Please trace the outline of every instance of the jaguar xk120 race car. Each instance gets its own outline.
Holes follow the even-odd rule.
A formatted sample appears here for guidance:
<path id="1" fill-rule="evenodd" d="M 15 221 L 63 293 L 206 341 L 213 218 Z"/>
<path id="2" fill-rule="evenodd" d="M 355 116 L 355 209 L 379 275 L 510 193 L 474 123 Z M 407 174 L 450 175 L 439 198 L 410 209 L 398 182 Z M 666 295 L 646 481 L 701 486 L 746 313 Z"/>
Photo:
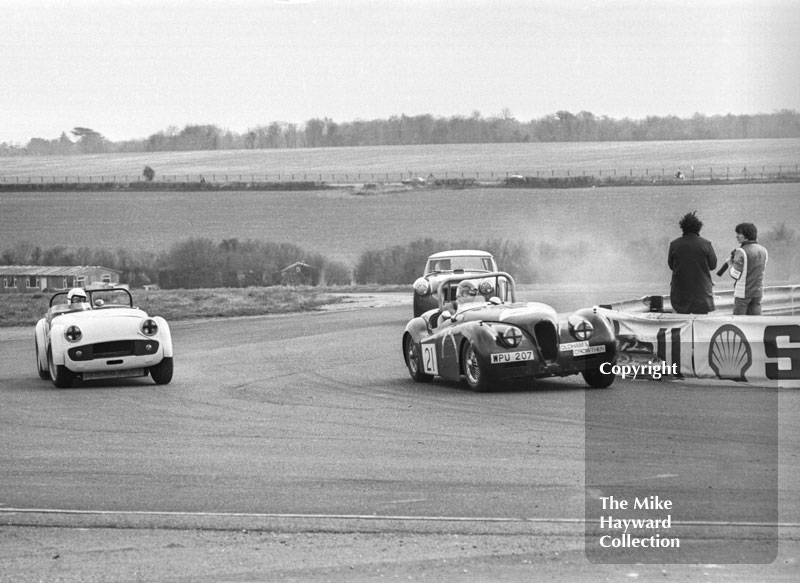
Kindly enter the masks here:
<path id="1" fill-rule="evenodd" d="M 473 250 L 450 250 L 436 253 L 428 257 L 423 275 L 414 282 L 413 313 L 416 318 L 425 312 L 438 306 L 438 297 L 437 292 L 441 280 L 453 274 L 486 273 L 499 271 L 493 255 L 485 251 Z"/>
<path id="2" fill-rule="evenodd" d="M 504 271 L 477 275 L 451 275 L 439 283 L 438 307 L 412 319 L 405 328 L 402 341 L 403 355 L 410 375 L 416 382 L 426 382 L 437 376 L 450 380 L 463 380 L 475 391 L 485 391 L 512 381 L 532 381 L 538 378 L 581 374 L 591 388 L 605 388 L 611 385 L 615 377 L 610 368 L 616 361 L 616 341 L 612 322 L 592 308 L 579 310 L 560 317 L 552 307 L 538 302 L 517 302 L 514 279 Z"/>
<path id="3" fill-rule="evenodd" d="M 168 384 L 173 377 L 173 350 L 171 334 L 168 324 L 162 317 L 152 317 L 134 306 L 130 291 L 122 287 L 103 287 L 95 289 L 75 289 L 55 293 L 50 300 L 50 306 L 45 316 L 37 322 L 35 330 L 35 344 L 38 373 L 42 379 L 51 379 L 58 388 L 69 388 L 75 379 L 85 380 L 150 376 L 156 384 Z"/>

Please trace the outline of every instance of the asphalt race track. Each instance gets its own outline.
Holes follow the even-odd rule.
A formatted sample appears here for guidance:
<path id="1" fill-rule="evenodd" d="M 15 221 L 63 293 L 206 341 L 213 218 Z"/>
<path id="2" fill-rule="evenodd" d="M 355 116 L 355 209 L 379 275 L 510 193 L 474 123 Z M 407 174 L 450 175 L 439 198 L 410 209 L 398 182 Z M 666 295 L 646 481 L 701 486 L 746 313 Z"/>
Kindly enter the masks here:
<path id="1" fill-rule="evenodd" d="M 751 422 L 765 389 L 688 381 L 618 381 L 609 389 L 589 395 L 580 377 L 569 377 L 480 395 L 441 380 L 421 385 L 410 380 L 402 360 L 400 340 L 412 308 L 407 304 L 307 314 L 173 323 L 176 374 L 170 386 L 155 386 L 149 379 L 86 382 L 64 391 L 36 377 L 32 331 L 0 331 L 0 581 L 144 581 L 373 580 L 393 577 L 435 580 L 557 580 L 683 579 L 753 581 L 794 580 L 800 573 L 800 458 L 800 391 L 785 389 L 771 392 L 777 417 L 774 435 Z M 769 561 L 704 561 L 700 564 L 592 564 L 584 554 L 586 455 L 595 467 L 613 467 L 631 481 L 668 479 L 682 473 L 684 502 L 703 524 L 685 526 L 682 536 L 703 538 L 710 545 L 770 548 L 770 536 L 780 538 Z M 607 427 L 630 433 L 619 451 L 584 448 L 586 407 L 589 402 Z M 775 481 L 777 491 L 755 494 L 752 480 L 742 478 L 744 464 Z M 649 468 L 669 440 L 675 471 L 667 476 Z M 685 420 L 703 409 L 715 413 L 688 428 Z"/>

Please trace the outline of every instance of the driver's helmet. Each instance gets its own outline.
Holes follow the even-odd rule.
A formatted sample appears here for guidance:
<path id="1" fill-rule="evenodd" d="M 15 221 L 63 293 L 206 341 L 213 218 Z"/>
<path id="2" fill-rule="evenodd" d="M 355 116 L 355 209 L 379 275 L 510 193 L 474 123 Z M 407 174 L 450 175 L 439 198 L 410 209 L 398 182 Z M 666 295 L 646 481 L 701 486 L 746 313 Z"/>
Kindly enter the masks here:
<path id="1" fill-rule="evenodd" d="M 68 292 L 67 299 L 68 304 L 72 305 L 77 304 L 85 303 L 88 301 L 86 293 L 82 288 L 73 288 Z"/>
<path id="2" fill-rule="evenodd" d="M 478 288 L 474 281 L 466 280 L 459 284 L 457 292 L 457 300 L 459 303 L 474 302 L 478 299 Z"/>

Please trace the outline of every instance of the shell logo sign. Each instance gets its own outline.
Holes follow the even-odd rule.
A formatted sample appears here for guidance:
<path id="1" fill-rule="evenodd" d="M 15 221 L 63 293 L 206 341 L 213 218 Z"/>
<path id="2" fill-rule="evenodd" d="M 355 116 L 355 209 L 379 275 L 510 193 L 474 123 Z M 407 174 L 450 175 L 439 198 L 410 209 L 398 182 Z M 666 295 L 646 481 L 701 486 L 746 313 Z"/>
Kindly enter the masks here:
<path id="1" fill-rule="evenodd" d="M 743 332 L 737 327 L 729 323 L 719 328 L 712 337 L 709 345 L 708 362 L 718 378 L 739 381 L 746 381 L 745 372 L 752 366 L 752 351 L 749 343 Z"/>

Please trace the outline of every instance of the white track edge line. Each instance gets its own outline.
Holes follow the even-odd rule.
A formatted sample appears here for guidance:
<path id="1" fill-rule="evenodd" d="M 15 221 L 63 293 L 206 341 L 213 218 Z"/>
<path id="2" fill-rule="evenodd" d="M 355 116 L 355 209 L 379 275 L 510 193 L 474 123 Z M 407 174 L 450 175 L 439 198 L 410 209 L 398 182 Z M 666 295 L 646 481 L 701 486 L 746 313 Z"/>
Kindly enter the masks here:
<path id="1" fill-rule="evenodd" d="M 52 514 L 118 516 L 154 516 L 196 518 L 235 518 L 347 520 L 390 521 L 451 522 L 531 523 L 576 524 L 590 524 L 594 522 L 581 518 L 537 518 L 515 517 L 477 517 L 431 516 L 380 515 L 316 514 L 208 512 L 91 510 L 60 509 L 10 508 L 1 507 L 0 514 Z M 733 521 L 673 521 L 671 524 L 685 526 L 729 526 L 799 528 L 800 523 L 780 523 Z"/>

